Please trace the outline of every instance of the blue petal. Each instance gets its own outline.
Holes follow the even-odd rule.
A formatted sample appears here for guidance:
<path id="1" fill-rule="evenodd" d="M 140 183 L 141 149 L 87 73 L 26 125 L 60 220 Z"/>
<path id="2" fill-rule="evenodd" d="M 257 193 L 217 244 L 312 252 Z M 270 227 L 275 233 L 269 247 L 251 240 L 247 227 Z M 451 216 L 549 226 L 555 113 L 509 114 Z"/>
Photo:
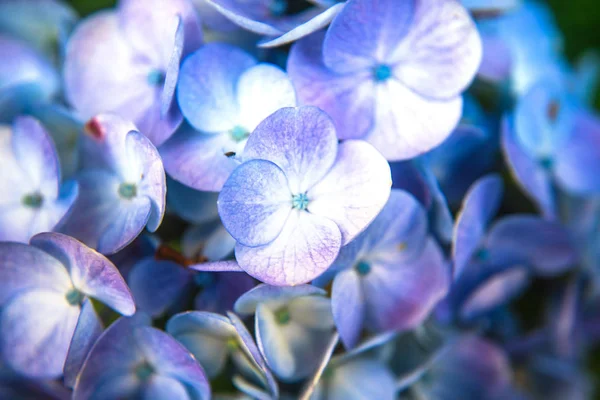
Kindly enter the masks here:
<path id="1" fill-rule="evenodd" d="M 332 307 L 334 320 L 338 331 L 343 342 L 346 348 L 351 348 L 355 346 L 360 337 L 366 316 L 365 311 L 366 305 L 363 290 L 361 286 L 360 278 L 354 270 L 340 272 L 335 278 L 332 287 Z"/>
<path id="2" fill-rule="evenodd" d="M 139 261 L 131 270 L 128 277 L 128 282 L 131 288 L 132 294 L 135 299 L 138 310 L 145 312 L 154 317 L 158 317 L 165 312 L 180 299 L 184 298 L 186 293 L 190 293 L 193 287 L 192 284 L 193 274 L 181 266 L 173 262 L 156 260 L 152 258 L 147 258 Z"/>
<path id="3" fill-rule="evenodd" d="M 0 350 L 4 359 L 10 367 L 20 373 L 33 378 L 40 378 L 53 379 L 62 375 L 64 365 L 80 312 L 79 306 L 70 305 L 67 301 L 64 294 L 42 289 L 25 291 L 12 298 L 3 308 L 0 320 Z"/>
<path id="4" fill-rule="evenodd" d="M 238 114 L 238 109 L 235 90 L 237 81 L 244 71 L 257 63 L 255 59 L 241 50 L 225 44 L 208 44 L 188 57 L 184 62 L 181 68 L 177 94 L 180 107 L 186 119 L 197 129 L 204 132 L 223 132 L 235 127 Z"/>
<path id="5" fill-rule="evenodd" d="M 86 299 L 83 304 L 66 359 L 64 369 L 64 380 L 66 386 L 72 388 L 75 384 L 76 379 L 83 364 L 92 347 L 103 331 L 103 325 L 90 300 Z"/>
<path id="6" fill-rule="evenodd" d="M 471 187 L 465 198 L 454 229 L 454 236 L 452 253 L 454 264 L 454 276 L 459 277 L 475 252 L 480 245 L 490 220 L 494 217 L 498 210 L 502 198 L 503 190 L 503 183 L 499 176 L 492 175 L 477 180 Z"/>
<path id="7" fill-rule="evenodd" d="M 260 160 L 252 160 L 241 165 L 235 170 L 225 184 L 219 196 L 218 209 L 223 223 L 228 232 L 239 242 L 247 246 L 257 246 L 264 245 L 274 240 L 281 232 L 292 210 L 292 194 L 289 189 L 287 179 L 283 171 L 272 162 Z"/>
<path id="8" fill-rule="evenodd" d="M 168 178 L 167 202 L 169 205 L 169 209 L 188 222 L 196 224 L 204 224 L 218 219 L 218 215 L 217 204 L 218 194 L 214 193 L 209 193 L 197 191 L 174 180 Z"/>
<path id="9" fill-rule="evenodd" d="M 83 293 L 99 300 L 123 315 L 131 315 L 135 313 L 135 307 L 133 299 L 128 287 L 117 269 L 107 258 L 84 245 L 84 244 L 68 236 L 58 233 L 41 233 L 32 238 L 31 244 L 47 252 L 62 262 L 69 272 L 74 286 Z"/>
<path id="10" fill-rule="evenodd" d="M 250 290 L 243 295 L 237 300 L 234 308 L 235 312 L 245 315 L 250 315 L 254 313 L 258 305 L 262 303 L 279 303 L 288 301 L 295 298 L 314 295 L 325 295 L 325 290 L 309 285 L 301 285 L 290 287 L 281 287 L 262 284 Z"/>

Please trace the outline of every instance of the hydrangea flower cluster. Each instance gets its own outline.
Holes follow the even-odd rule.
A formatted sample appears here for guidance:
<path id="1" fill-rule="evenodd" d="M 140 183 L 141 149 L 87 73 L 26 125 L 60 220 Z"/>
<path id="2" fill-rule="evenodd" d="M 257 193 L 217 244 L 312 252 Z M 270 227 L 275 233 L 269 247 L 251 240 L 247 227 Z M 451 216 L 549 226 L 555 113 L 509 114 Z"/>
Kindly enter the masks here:
<path id="1" fill-rule="evenodd" d="M 535 0 L 118 0 L 114 6 L 81 17 L 62 0 L 0 0 L 0 399 L 159 399 L 444 400 L 591 399 L 595 389 L 585 365 L 600 336 L 600 119 L 591 108 L 600 58 L 590 53 L 573 67 L 560 51 L 562 38 L 549 8 Z"/>

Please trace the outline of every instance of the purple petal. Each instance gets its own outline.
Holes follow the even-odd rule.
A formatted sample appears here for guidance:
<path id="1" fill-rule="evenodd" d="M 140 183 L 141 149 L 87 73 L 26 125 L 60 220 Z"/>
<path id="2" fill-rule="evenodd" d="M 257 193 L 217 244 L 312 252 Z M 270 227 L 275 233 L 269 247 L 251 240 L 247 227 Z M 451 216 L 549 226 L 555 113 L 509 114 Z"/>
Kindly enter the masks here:
<path id="1" fill-rule="evenodd" d="M 505 158 L 512 174 L 521 187 L 535 202 L 544 215 L 551 218 L 556 214 L 554 196 L 551 179 L 548 172 L 540 166 L 538 162 L 525 153 L 518 145 L 515 139 L 511 121 L 506 117 L 502 122 L 502 146 Z"/>
<path id="2" fill-rule="evenodd" d="M 61 376 L 70 344 L 80 311 L 80 307 L 70 305 L 67 301 L 64 294 L 46 290 L 30 290 L 22 292 L 13 298 L 3 307 L 0 319 L 0 349 L 3 358 L 11 368 L 22 374 L 34 378 L 41 378 L 52 379 Z"/>
<path id="3" fill-rule="evenodd" d="M 335 161 L 338 146 L 334 125 L 330 118 L 322 111 L 315 107 L 306 107 L 284 108 L 277 111 L 261 123 L 251 135 L 244 151 L 244 159 L 263 159 L 275 163 L 285 174 L 289 183 L 290 190 L 295 194 L 304 193 L 323 178 L 327 173 Z"/>
<path id="4" fill-rule="evenodd" d="M 331 69 L 341 74 L 374 67 L 378 61 L 385 62 L 408 32 L 411 26 L 416 5 L 416 0 L 398 2 L 393 0 L 386 0 L 375 2 L 364 0 L 355 0 L 348 3 L 331 24 L 327 32 L 323 49 L 324 63 Z"/>
<path id="5" fill-rule="evenodd" d="M 229 312 L 227 314 L 232 324 L 236 330 L 241 341 L 240 344 L 248 356 L 250 356 L 252 361 L 259 369 L 265 378 L 269 389 L 274 398 L 279 398 L 279 388 L 272 374 L 266 365 L 265 361 L 247 329 L 243 323 L 236 314 Z"/>
<path id="6" fill-rule="evenodd" d="M 158 375 L 150 380 L 149 384 L 144 387 L 143 394 L 144 398 L 151 399 L 189 398 L 189 394 L 186 385 L 175 379 Z"/>
<path id="7" fill-rule="evenodd" d="M 271 36 L 278 36 L 285 33 L 273 25 L 272 21 L 268 21 L 260 13 L 261 8 L 265 8 L 262 1 L 253 2 L 258 4 L 247 4 L 247 2 L 241 2 L 234 0 L 206 0 L 206 2 L 212 6 L 224 16 L 237 25 L 256 34 Z"/>
<path id="8" fill-rule="evenodd" d="M 339 251 L 341 244 L 341 235 L 338 226 L 328 218 L 319 216 L 303 211 L 292 210 L 292 211 L 281 232 L 276 239 L 265 245 L 257 247 L 247 247 L 237 243 L 235 251 L 236 259 L 241 267 L 249 274 L 257 279 L 269 284 L 278 286 L 295 285 L 308 282 L 315 278 L 328 268 L 334 261 Z"/>
<path id="9" fill-rule="evenodd" d="M 270 64 L 262 63 L 249 68 L 241 75 L 237 83 L 237 98 L 240 109 L 240 117 L 239 124 L 249 132 L 253 132 L 258 125 L 266 118 L 278 110 L 285 107 L 292 107 L 296 106 L 296 96 L 294 88 L 286 73 L 278 67 Z"/>
<path id="10" fill-rule="evenodd" d="M 503 81 L 509 77 L 513 66 L 513 62 L 510 50 L 504 40 L 498 37 L 496 33 L 487 33 L 485 30 L 480 32 L 482 41 L 482 59 L 478 74 L 481 78 L 493 81 Z"/>
<path id="11" fill-rule="evenodd" d="M 341 11 L 345 5 L 345 3 L 339 3 L 333 5 L 317 15 L 280 36 L 274 39 L 270 39 L 259 44 L 259 47 L 267 48 L 279 46 L 293 42 L 320 30 L 328 25 Z"/>
<path id="12" fill-rule="evenodd" d="M 137 339 L 133 333 L 140 327 L 150 325 L 150 319 L 141 313 L 129 318 L 123 317 L 116 321 L 104 331 L 94 346 L 85 361 L 80 374 L 76 382 L 73 394 L 73 399 L 78 400 L 88 399 L 100 389 L 103 383 L 107 385 L 115 380 L 115 368 L 123 378 L 127 377 L 127 369 L 133 370 L 136 365 L 144 360 L 145 355 L 140 346 L 137 345 Z M 136 379 L 134 391 L 140 385 Z M 120 396 L 123 392 L 117 391 Z"/>
<path id="13" fill-rule="evenodd" d="M 433 239 L 429 239 L 421 254 L 416 260 L 398 264 L 373 264 L 370 273 L 363 277 L 362 284 L 367 310 L 366 318 L 369 327 L 378 331 L 411 329 L 422 323 L 429 315 L 440 300 L 446 295 L 449 285 L 449 271 L 441 249 Z"/>
<path id="14" fill-rule="evenodd" d="M 235 260 L 228 260 L 226 261 L 219 261 L 196 264 L 189 267 L 189 268 L 197 271 L 214 272 L 244 272 Z"/>
<path id="15" fill-rule="evenodd" d="M 135 265 L 129 273 L 128 280 L 138 310 L 145 312 L 154 317 L 162 315 L 170 307 L 192 290 L 192 285 L 193 273 L 173 262 L 167 261 L 158 261 L 151 258 L 147 258 L 142 260 Z"/>
<path id="16" fill-rule="evenodd" d="M 582 194 L 597 193 L 600 189 L 600 183 L 594 171 L 600 170 L 600 119 L 593 115 L 586 112 L 579 112 L 574 119 L 574 124 L 569 139 L 561 145 L 555 157 L 555 161 L 554 172 L 559 184 L 571 193 Z"/>
<path id="17" fill-rule="evenodd" d="M 326 291 L 311 285 L 301 285 L 290 287 L 280 287 L 260 284 L 240 297 L 235 304 L 234 311 L 239 314 L 246 315 L 252 315 L 255 311 L 257 306 L 262 303 L 267 303 L 271 302 L 275 303 L 288 301 L 295 298 L 316 295 L 325 295 Z"/>
<path id="18" fill-rule="evenodd" d="M 479 67 L 482 56 L 482 44 L 476 27 L 465 8 L 458 1 L 434 0 L 418 0 L 410 30 L 404 39 L 393 50 L 390 60 L 397 63 L 394 69 L 394 74 L 401 82 L 420 95 L 436 99 L 449 99 L 458 95 L 470 85 Z M 391 5 L 394 0 L 388 0 Z"/>
<path id="19" fill-rule="evenodd" d="M 366 305 L 362 286 L 358 274 L 352 270 L 340 272 L 335 278 L 333 282 L 331 298 L 333 315 L 336 326 L 342 340 L 346 348 L 352 348 L 358 343 L 361 334 L 365 319 L 365 309 Z"/>
<path id="20" fill-rule="evenodd" d="M 185 384 L 188 389 L 192 392 L 190 396 L 205 399 L 210 399 L 210 387 L 204 371 L 193 356 L 178 342 L 171 336 L 155 328 L 149 327 L 140 327 L 134 333 L 136 337 L 137 343 L 143 352 L 147 361 L 156 369 L 158 374 L 178 380 L 181 384 Z"/>
<path id="21" fill-rule="evenodd" d="M 165 75 L 165 80 L 162 94 L 161 95 L 161 110 L 160 114 L 163 119 L 167 115 L 172 106 L 179 75 L 180 65 L 183 51 L 184 41 L 184 28 L 181 16 L 178 15 L 177 28 L 176 28 L 174 44 L 169 63 Z"/>
<path id="22" fill-rule="evenodd" d="M 221 315 L 207 312 L 190 311 L 176 315 L 169 320 L 165 329 L 187 348 L 191 352 L 204 368 L 209 378 L 214 378 L 219 374 L 225 365 L 228 353 L 227 342 L 237 337 L 237 333 L 231 324 L 228 318 Z"/>
<path id="23" fill-rule="evenodd" d="M 202 291 L 196 298 L 194 303 L 195 309 L 223 313 L 233 309 L 235 302 L 241 295 L 254 287 L 255 283 L 251 276 L 244 274 L 240 274 L 236 272 L 224 272 L 215 275 L 216 283 L 211 286 L 205 287 Z"/>
<path id="24" fill-rule="evenodd" d="M 347 244 L 363 230 L 374 219 L 384 206 L 388 199 L 392 182 L 389 164 L 385 160 L 373 147 L 362 141 L 348 140 L 339 145 L 336 161 L 325 177 L 308 191 L 307 195 L 309 199 L 308 212 L 334 221 L 342 233 L 342 245 Z"/>
<path id="25" fill-rule="evenodd" d="M 432 202 L 431 195 L 428 185 L 419 167 L 413 161 L 400 162 L 390 163 L 393 184 L 392 188 L 405 190 L 417 198 L 426 209 L 429 209 Z"/>
<path id="26" fill-rule="evenodd" d="M 388 80 L 387 82 L 381 83 L 377 86 L 375 110 L 376 110 L 375 123 L 369 134 L 364 138 L 375 146 L 388 160 L 393 161 L 403 160 L 415 157 L 432 149 L 439 145 L 450 135 L 457 125 L 460 119 L 462 111 L 462 98 L 459 96 L 442 100 L 430 99 L 417 94 L 396 80 Z"/>
<path id="27" fill-rule="evenodd" d="M 493 275 L 479 285 L 468 297 L 461 306 L 460 312 L 461 318 L 469 320 L 475 318 L 488 312 L 499 306 L 507 303 L 521 293 L 529 283 L 530 279 L 529 273 L 525 268 L 515 267 Z"/>
<path id="28" fill-rule="evenodd" d="M 359 76 L 353 74 L 345 75 L 339 75 L 329 69 L 323 64 L 322 51 L 324 32 L 318 32 L 307 37 L 293 45 L 288 60 L 287 69 L 296 89 L 299 101 L 304 104 L 317 106 L 328 113 L 335 122 L 338 137 L 345 139 L 362 138 L 367 134 L 372 127 L 375 114 L 375 85 L 369 78 L 369 74 L 365 73 Z"/>
<path id="29" fill-rule="evenodd" d="M 160 156 L 153 144 L 144 136 L 138 132 L 135 131 L 127 133 L 126 142 L 128 160 L 134 165 L 128 173 L 131 177 L 126 183 L 137 183 L 138 191 L 138 196 L 145 196 L 150 200 L 151 208 L 151 213 L 147 222 L 148 231 L 154 232 L 159 227 L 165 212 L 166 200 L 166 179 L 165 174 Z"/>
<path id="30" fill-rule="evenodd" d="M 236 98 L 236 85 L 243 72 L 257 63 L 253 57 L 241 50 L 225 44 L 208 44 L 188 57 L 181 67 L 179 86 L 177 94 L 180 107 L 186 119 L 198 130 L 213 133 L 227 131 L 235 127 L 238 118 L 239 110 Z"/>
<path id="31" fill-rule="evenodd" d="M 229 134 L 204 134 L 197 132 L 191 132 L 187 130 L 182 130 L 176 134 L 159 149 L 167 172 L 173 179 L 197 190 L 208 191 L 220 191 L 223 185 L 240 162 L 235 156 L 243 150 L 243 144 L 234 141 Z"/>
<path id="32" fill-rule="evenodd" d="M 112 12 L 101 12 L 85 19 L 75 30 L 68 43 L 66 51 L 64 71 L 66 97 L 79 113 L 84 121 L 101 112 L 115 112 L 134 121 L 151 107 L 156 97 L 156 89 L 148 83 L 148 74 L 151 69 L 150 65 L 139 65 L 131 48 L 123 36 L 116 13 Z"/>
<path id="33" fill-rule="evenodd" d="M 42 289 L 62 294 L 66 293 L 72 286 L 71 280 L 66 269 L 57 259 L 34 247 L 18 243 L 0 242 L 0 306 L 4 304 L 20 292 Z"/>
<path id="34" fill-rule="evenodd" d="M 273 241 L 280 234 L 292 210 L 292 198 L 284 172 L 272 162 L 261 160 L 252 160 L 241 165 L 233 172 L 220 193 L 218 203 L 218 208 L 223 224 L 229 233 L 239 242 L 248 246 L 261 246 Z"/>
<path id="35" fill-rule="evenodd" d="M 496 175 L 490 175 L 479 179 L 473 184 L 466 195 L 461 209 L 458 215 L 453 235 L 454 239 L 453 242 L 452 255 L 454 263 L 454 278 L 460 276 L 471 259 L 476 250 L 480 246 L 488 225 L 497 212 L 501 202 L 503 193 L 503 184 L 501 178 Z"/>
<path id="36" fill-rule="evenodd" d="M 57 233 L 41 233 L 32 238 L 30 244 L 47 252 L 62 262 L 69 271 L 74 286 L 83 293 L 99 300 L 123 315 L 131 315 L 135 313 L 135 307 L 133 299 L 128 287 L 117 269 L 108 259 L 71 237 Z"/>
<path id="37" fill-rule="evenodd" d="M 55 146 L 50 136 L 41 124 L 33 118 L 29 117 L 19 117 L 14 120 L 13 127 L 12 144 L 15 158 L 27 174 L 31 182 L 45 197 L 54 198 L 58 197 L 59 183 L 61 179 L 60 167 Z"/>
<path id="38" fill-rule="evenodd" d="M 163 64 L 169 60 L 172 54 L 176 33 L 180 19 L 183 26 L 183 36 L 185 40 L 185 46 L 182 54 L 187 54 L 199 48 L 202 43 L 202 31 L 199 19 L 195 10 L 190 2 L 185 0 L 176 0 L 165 2 L 158 0 L 121 0 L 118 6 L 118 13 L 121 26 L 129 44 L 140 54 L 149 57 L 158 57 Z"/>
<path id="39" fill-rule="evenodd" d="M 545 276 L 551 276 L 559 274 L 576 264 L 578 256 L 574 242 L 568 231 L 557 222 L 550 221 L 531 215 L 510 215 L 499 220 L 490 230 L 487 240 L 487 246 L 495 252 L 511 255 L 517 259 L 530 263 L 538 274 Z"/>
<path id="40" fill-rule="evenodd" d="M 69 348 L 64 367 L 64 377 L 65 385 L 70 388 L 74 387 L 79 372 L 86 358 L 92 347 L 103 331 L 102 321 L 94 309 L 93 305 L 89 299 L 86 299 L 83 304 L 81 310 Z"/>

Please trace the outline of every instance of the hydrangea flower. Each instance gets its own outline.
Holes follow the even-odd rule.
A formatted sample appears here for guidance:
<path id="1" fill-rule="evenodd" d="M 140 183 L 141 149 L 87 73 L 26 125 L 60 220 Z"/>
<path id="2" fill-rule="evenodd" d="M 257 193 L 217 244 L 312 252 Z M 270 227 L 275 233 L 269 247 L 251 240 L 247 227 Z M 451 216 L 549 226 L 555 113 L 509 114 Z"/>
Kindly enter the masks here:
<path id="1" fill-rule="evenodd" d="M 334 275 L 331 295 L 334 319 L 342 340 L 347 347 L 354 347 L 359 339 L 363 326 L 372 331 L 401 330 L 411 329 L 425 320 L 438 301 L 445 296 L 449 283 L 449 271 L 441 249 L 429 235 L 425 212 L 417 200 L 405 192 L 393 189 L 388 203 L 364 232 L 342 249 L 333 266 L 322 276 L 317 279 L 318 283 L 326 283 Z"/>
<path id="2" fill-rule="evenodd" d="M 161 1 L 121 0 L 116 11 L 101 12 L 87 18 L 76 28 L 67 45 L 64 70 L 66 98 L 85 120 L 101 113 L 113 113 L 134 122 L 141 132 L 149 138 L 155 146 L 160 146 L 175 130 L 183 120 L 173 97 L 178 78 L 180 60 L 202 44 L 202 34 L 198 18 L 191 4 L 186 0 Z"/>
<path id="3" fill-rule="evenodd" d="M 370 142 L 389 160 L 399 160 L 411 158 L 430 150 L 444 141 L 456 126 L 460 118 L 462 107 L 461 94 L 473 79 L 479 65 L 481 56 L 481 42 L 474 24 L 465 9 L 457 1 L 437 0 L 384 1 L 350 0 L 334 20 L 325 34 L 314 34 L 294 44 L 288 62 L 288 70 L 302 103 L 319 106 L 333 117 L 340 139 L 361 138 Z"/>
<path id="4" fill-rule="evenodd" d="M 314 107 L 284 108 L 276 112 L 263 121 L 250 137 L 244 151 L 246 161 L 236 168 L 225 184 L 219 196 L 218 207 L 224 226 L 237 242 L 235 250 L 236 259 L 243 270 L 261 281 L 274 285 L 294 285 L 307 282 L 317 277 L 333 263 L 341 247 L 358 235 L 377 215 L 389 197 L 391 183 L 389 166 L 378 152 L 369 144 L 361 141 L 349 140 L 338 144 L 333 123 L 325 113 Z"/>
<path id="5" fill-rule="evenodd" d="M 507 398 L 517 398 L 513 388 L 510 366 L 507 356 L 502 350 L 492 343 L 476 336 L 466 336 L 455 339 L 440 349 L 434 356 L 432 360 L 409 375 L 401 378 L 399 383 L 400 399 L 423 398 L 440 400 L 461 399 L 485 399 L 489 400 Z"/>
<path id="6" fill-rule="evenodd" d="M 547 218 L 556 216 L 556 204 L 555 191 L 557 187 L 575 195 L 586 195 L 600 192 L 600 185 L 595 173 L 600 167 L 600 148 L 597 144 L 600 139 L 600 119 L 589 111 L 581 108 L 555 86 L 542 82 L 531 89 L 517 104 L 513 118 L 504 120 L 502 130 L 502 142 L 504 154 L 511 171 L 525 192 L 530 195 Z"/>
<path id="7" fill-rule="evenodd" d="M 502 182 L 498 176 L 490 175 L 478 180 L 468 192 L 456 222 L 452 252 L 454 264 L 454 276 L 458 280 L 452 291 L 451 298 L 461 317 L 467 319 L 477 317 L 504 303 L 521 292 L 529 281 L 531 273 L 543 276 L 556 276 L 574 265 L 578 257 L 571 236 L 560 224 L 530 215 L 521 214 L 507 216 L 497 221 L 488 229 L 488 225 L 498 210 L 503 190 Z"/>
<path id="8" fill-rule="evenodd" d="M 149 326 L 149 322 L 142 314 L 131 318 L 122 318 L 118 320 L 105 331 L 96 343 L 84 364 L 73 394 L 73 400 L 94 398 L 99 399 L 132 398 L 155 399 L 210 399 L 211 395 L 208 381 L 202 368 L 190 353 L 170 335 Z"/>
<path id="9" fill-rule="evenodd" d="M 173 178 L 186 185 L 198 190 L 211 191 L 219 191 L 231 173 L 244 159 L 244 151 L 248 138 L 261 121 L 282 107 L 292 107 L 296 105 L 295 91 L 285 72 L 273 65 L 265 63 L 258 63 L 252 56 L 237 48 L 223 44 L 208 44 L 187 58 L 182 67 L 180 82 L 177 94 L 179 103 L 185 118 L 198 132 L 187 129 L 178 133 L 161 148 L 166 170 Z"/>
<path id="10" fill-rule="evenodd" d="M 48 60 L 32 48 L 29 47 L 22 41 L 0 34 L 0 52 L 3 56 L 3 61 L 0 65 L 0 123 L 11 123 L 14 117 L 30 109 L 36 105 L 48 102 L 55 97 L 59 89 L 59 78 L 57 72 Z"/>
<path id="11" fill-rule="evenodd" d="M 66 380 L 72 382 L 74 377 L 98 331 L 99 322 L 89 298 L 94 298 L 124 315 L 131 315 L 136 311 L 133 299 L 125 282 L 114 265 L 103 256 L 70 237 L 56 233 L 42 233 L 32 238 L 31 245 L 8 242 L 0 242 L 0 278 L 1 291 L 0 305 L 2 312 L 0 320 L 0 350 L 3 358 L 11 368 L 30 377 L 41 378 L 56 378 L 62 375 L 64 367 Z"/>
<path id="12" fill-rule="evenodd" d="M 166 178 L 158 152 L 149 140 L 138 131 L 133 124 L 114 115 L 106 114 L 95 117 L 86 124 L 87 135 L 84 139 L 83 161 L 84 167 L 77 176 L 80 187 L 80 194 L 74 207 L 72 216 L 63 227 L 63 231 L 79 239 L 104 254 L 112 254 L 127 245 L 147 226 L 148 230 L 155 231 L 161 223 L 165 209 Z"/>
<path id="13" fill-rule="evenodd" d="M 65 218 L 78 195 L 78 184 L 74 181 L 61 182 L 61 170 L 54 143 L 42 125 L 36 120 L 30 117 L 18 117 L 11 127 L 0 125 L 0 185 L 3 189 L 3 194 L 0 200 L 0 240 L 27 243 L 31 237 L 38 233 L 55 230 Z"/>
<path id="14" fill-rule="evenodd" d="M 330 300 L 324 296 L 325 292 L 315 287 L 308 285 L 301 285 L 293 287 L 275 287 L 267 285 L 260 285 L 243 295 L 236 301 L 234 310 L 241 315 L 250 315 L 255 314 L 255 328 L 258 346 L 267 363 L 275 375 L 284 381 L 293 382 L 306 377 L 316 369 L 322 354 L 327 347 L 334 326 Z"/>
<path id="15" fill-rule="evenodd" d="M 254 0 L 250 1 L 232 0 L 204 0 L 233 23 L 245 29 L 267 37 L 259 46 L 266 47 L 271 47 L 283 45 L 292 42 L 319 30 L 327 26 L 342 9 L 345 4 L 318 0 L 310 1 L 318 6 L 295 15 L 284 15 L 295 5 L 288 0 Z"/>

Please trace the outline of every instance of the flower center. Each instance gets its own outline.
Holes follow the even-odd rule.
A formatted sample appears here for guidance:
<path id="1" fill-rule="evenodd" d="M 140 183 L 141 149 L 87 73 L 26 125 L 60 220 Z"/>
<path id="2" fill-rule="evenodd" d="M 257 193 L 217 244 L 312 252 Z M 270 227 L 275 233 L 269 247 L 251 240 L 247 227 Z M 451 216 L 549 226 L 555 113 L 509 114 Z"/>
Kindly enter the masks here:
<path id="1" fill-rule="evenodd" d="M 70 305 L 79 305 L 82 303 L 84 296 L 81 292 L 74 288 L 68 291 L 65 297 L 67 301 Z"/>
<path id="2" fill-rule="evenodd" d="M 358 274 L 362 276 L 365 276 L 370 273 L 371 269 L 371 268 L 370 264 L 364 261 L 360 261 L 356 264 L 355 268 Z"/>
<path id="3" fill-rule="evenodd" d="M 237 142 L 240 142 L 248 138 L 250 134 L 250 132 L 246 129 L 238 125 L 232 129 L 230 130 L 230 134 L 233 140 Z"/>
<path id="4" fill-rule="evenodd" d="M 490 254 L 488 250 L 484 248 L 480 248 L 476 253 L 475 256 L 478 261 L 484 262 L 490 259 Z"/>
<path id="5" fill-rule="evenodd" d="M 272 16 L 278 17 L 284 15 L 287 10 L 288 5 L 286 0 L 274 0 L 270 3 L 269 7 L 269 11 Z"/>
<path id="6" fill-rule="evenodd" d="M 390 67 L 389 66 L 384 64 L 380 64 L 380 65 L 375 66 L 373 70 L 373 76 L 376 82 L 384 82 L 388 80 L 392 75 L 392 71 Z"/>
<path id="7" fill-rule="evenodd" d="M 153 70 L 148 74 L 147 79 L 148 83 L 153 86 L 157 86 L 162 85 L 165 81 L 166 76 L 164 72 L 160 70 L 156 69 L 154 70 Z"/>
<path id="8" fill-rule="evenodd" d="M 309 202 L 308 198 L 305 192 L 301 194 L 297 194 L 292 196 L 292 207 L 297 209 L 300 210 L 306 210 Z"/>
<path id="9" fill-rule="evenodd" d="M 121 197 L 126 199 L 130 199 L 134 198 L 137 194 L 137 187 L 135 184 L 129 183 L 123 183 L 118 187 L 118 192 Z"/>
<path id="10" fill-rule="evenodd" d="M 551 123 L 555 123 L 557 120 L 560 112 L 561 106 L 560 102 L 557 100 L 553 100 L 548 104 L 547 111 L 547 115 Z"/>
<path id="11" fill-rule="evenodd" d="M 39 208 L 43 205 L 44 199 L 42 195 L 38 193 L 33 193 L 31 194 L 25 195 L 22 199 L 22 203 L 26 206 L 30 208 Z"/>
<path id="12" fill-rule="evenodd" d="M 147 381 L 154 373 L 155 371 L 153 367 L 147 362 L 144 362 L 135 367 L 135 374 L 138 379 L 143 382 Z"/>
<path id="13" fill-rule="evenodd" d="M 289 310 L 285 307 L 283 307 L 275 312 L 275 317 L 278 324 L 283 325 L 289 323 L 290 319 L 290 315 Z"/>
<path id="14" fill-rule="evenodd" d="M 547 156 L 539 159 L 539 165 L 546 170 L 551 170 L 554 164 L 554 160 L 551 157 Z"/>

